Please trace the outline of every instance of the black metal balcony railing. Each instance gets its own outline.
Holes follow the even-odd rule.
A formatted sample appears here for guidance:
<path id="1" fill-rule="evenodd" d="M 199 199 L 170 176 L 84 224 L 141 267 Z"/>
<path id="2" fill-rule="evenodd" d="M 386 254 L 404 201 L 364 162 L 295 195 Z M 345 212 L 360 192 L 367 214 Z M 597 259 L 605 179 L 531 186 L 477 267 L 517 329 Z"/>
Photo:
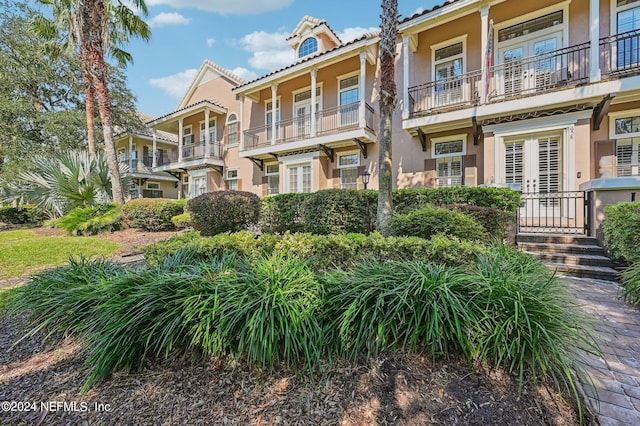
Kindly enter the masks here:
<path id="1" fill-rule="evenodd" d="M 589 61 L 590 43 L 582 43 L 571 47 L 563 48 L 516 60 L 512 60 L 492 67 L 490 71 L 491 81 L 489 96 L 489 101 L 497 101 L 552 91 L 589 82 Z"/>
<path id="2" fill-rule="evenodd" d="M 495 102 L 558 90 L 587 83 L 590 75 L 589 61 L 590 43 L 583 43 L 511 61 L 491 67 L 488 77 L 489 79 L 488 102 Z M 410 117 L 436 113 L 451 109 L 458 109 L 477 104 L 481 98 L 483 89 L 481 71 L 477 70 L 465 74 L 423 84 L 408 88 Z"/>
<path id="3" fill-rule="evenodd" d="M 600 39 L 600 52 L 601 62 L 600 64 L 603 76 L 608 77 L 618 77 L 640 73 L 640 30 L 633 30 L 625 33 L 618 34 Z"/>
<path id="4" fill-rule="evenodd" d="M 351 104 L 325 109 L 316 113 L 315 129 L 317 136 L 336 134 L 360 128 L 360 101 Z M 312 132 L 312 114 L 308 114 L 276 122 L 276 144 L 282 144 L 311 138 Z M 244 150 L 254 149 L 266 146 L 272 145 L 273 125 L 255 127 L 245 131 Z M 375 116 L 374 109 L 369 105 L 365 103 L 365 127 L 373 132 L 375 127 L 374 120 Z"/>
<path id="5" fill-rule="evenodd" d="M 188 161 L 201 159 L 205 158 L 205 152 L 206 144 L 202 142 L 192 144 L 188 144 L 182 147 L 182 161 Z M 209 153 L 208 158 L 223 159 L 223 145 L 219 142 L 211 142 L 209 145 Z M 179 160 L 179 148 L 173 148 L 168 152 L 166 164 L 177 163 Z"/>
<path id="6" fill-rule="evenodd" d="M 464 74 L 426 83 L 421 85 L 409 88 L 409 97 L 410 103 L 409 107 L 410 115 L 417 115 L 427 112 L 434 112 L 453 107 L 471 105 L 477 103 L 480 98 L 481 71 L 478 70 Z"/>

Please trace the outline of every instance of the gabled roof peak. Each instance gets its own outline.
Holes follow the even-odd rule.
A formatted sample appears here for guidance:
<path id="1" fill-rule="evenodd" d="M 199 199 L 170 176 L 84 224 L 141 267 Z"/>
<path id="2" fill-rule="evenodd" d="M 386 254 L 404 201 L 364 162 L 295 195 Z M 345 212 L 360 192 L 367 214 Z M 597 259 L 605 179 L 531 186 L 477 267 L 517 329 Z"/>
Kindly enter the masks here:
<path id="1" fill-rule="evenodd" d="M 207 59 L 205 59 L 202 64 L 196 76 L 191 83 L 188 89 L 178 105 L 177 109 L 180 109 L 186 106 L 191 97 L 198 86 L 207 73 L 208 70 L 212 70 L 216 73 L 225 77 L 232 81 L 235 86 L 243 85 L 246 81 L 229 70 L 218 65 Z"/>

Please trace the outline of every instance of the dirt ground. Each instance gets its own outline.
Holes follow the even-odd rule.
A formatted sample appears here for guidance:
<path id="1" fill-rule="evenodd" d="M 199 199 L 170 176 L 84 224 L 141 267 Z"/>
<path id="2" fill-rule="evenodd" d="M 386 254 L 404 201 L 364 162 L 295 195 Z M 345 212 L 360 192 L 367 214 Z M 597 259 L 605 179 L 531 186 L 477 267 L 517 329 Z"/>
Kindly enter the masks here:
<path id="1" fill-rule="evenodd" d="M 83 394 L 79 391 L 88 372 L 83 364 L 84 358 L 72 339 L 55 336 L 47 339 L 41 334 L 17 343 L 23 332 L 24 318 L 0 312 L 0 402 L 9 401 L 0 406 L 0 425 L 248 425 L 425 425 L 578 425 L 579 421 L 574 401 L 549 391 L 547 387 L 528 382 L 520 394 L 514 378 L 454 359 L 436 361 L 416 355 L 386 354 L 356 363 L 339 362 L 313 374 L 285 369 L 260 372 L 240 361 L 208 359 L 184 353 L 150 363 L 139 373 L 114 373 L 106 382 Z M 125 257 L 138 251 L 139 247 L 176 234 L 172 233 L 145 233 L 134 230 L 126 230 L 101 236 L 122 244 L 116 256 Z M 588 412 L 582 424 L 594 423 Z"/>

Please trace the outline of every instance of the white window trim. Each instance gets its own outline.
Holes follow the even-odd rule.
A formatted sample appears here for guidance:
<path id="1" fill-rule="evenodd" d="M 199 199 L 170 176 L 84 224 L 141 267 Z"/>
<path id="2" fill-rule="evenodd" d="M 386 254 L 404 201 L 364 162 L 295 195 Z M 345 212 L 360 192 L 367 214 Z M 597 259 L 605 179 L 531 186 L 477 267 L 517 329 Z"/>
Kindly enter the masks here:
<path id="1" fill-rule="evenodd" d="M 361 165 L 360 152 L 361 151 L 351 151 L 349 152 L 342 152 L 339 154 L 337 154 L 337 160 L 336 164 L 338 169 L 349 168 L 356 168 L 360 166 Z M 346 156 L 350 156 L 351 155 L 357 155 L 358 160 L 357 164 L 347 165 L 340 165 L 340 160 L 339 162 L 340 157 Z"/>
<path id="2" fill-rule="evenodd" d="M 640 116 L 640 109 L 632 109 L 628 110 L 612 112 L 608 114 L 609 120 L 609 139 L 620 139 L 627 138 L 640 137 L 640 132 L 635 133 L 621 134 L 617 134 L 615 130 L 615 120 L 621 118 L 632 117 L 636 117 Z"/>
<path id="3" fill-rule="evenodd" d="M 617 0 L 610 0 L 610 9 L 611 13 L 610 20 L 610 34 L 613 35 L 617 34 L 617 26 L 618 28 L 617 15 L 618 13 L 627 10 L 635 8 L 640 7 L 640 2 L 633 3 L 619 7 L 617 5 Z"/>
<path id="4" fill-rule="evenodd" d="M 295 90 L 291 92 L 293 101 L 292 108 L 292 117 L 295 117 L 296 107 L 299 105 L 308 103 L 310 106 L 312 98 L 301 102 L 295 102 L 295 96 L 300 93 L 306 92 L 311 90 L 311 86 L 307 86 L 307 87 L 300 89 Z M 319 90 L 319 95 L 316 95 L 316 101 L 318 105 L 316 113 L 317 114 L 322 111 L 323 107 L 323 93 L 324 95 L 323 82 L 321 81 L 316 83 L 316 90 L 320 89 Z"/>
<path id="5" fill-rule="evenodd" d="M 191 143 L 193 144 L 197 142 L 194 139 L 193 129 L 193 125 L 185 125 L 183 128 L 182 140 L 183 146 L 185 143 L 185 139 L 187 136 L 191 136 Z"/>
<path id="6" fill-rule="evenodd" d="M 279 163 L 272 163 L 266 164 L 266 162 L 264 166 L 265 172 L 265 176 L 279 176 L 280 174 L 280 170 Z M 272 166 L 273 165 L 278 165 L 278 171 L 276 172 L 268 172 L 268 166 Z"/>
<path id="7" fill-rule="evenodd" d="M 200 138 L 199 142 L 205 142 L 204 133 L 201 133 L 206 129 L 202 126 L 207 123 L 206 122 L 205 120 L 200 120 L 202 121 L 199 121 L 200 134 Z M 209 141 L 212 142 L 216 142 L 217 134 L 217 117 L 214 117 L 209 119 L 209 121 L 214 123 L 212 127 L 215 127 L 216 131 L 214 135 L 214 138 Z M 212 125 L 209 126 L 209 131 L 211 132 Z"/>
<path id="8" fill-rule="evenodd" d="M 466 155 L 467 149 L 467 142 L 468 134 L 460 134 L 456 135 L 435 138 L 431 139 L 431 158 L 435 159 L 456 156 L 462 156 Z M 463 144 L 462 151 L 460 152 L 445 154 L 435 154 L 435 145 L 438 143 L 459 141 L 457 140 L 462 140 Z"/>
<path id="9" fill-rule="evenodd" d="M 239 115 L 235 112 L 233 111 L 229 113 L 228 112 L 227 119 L 225 123 L 227 127 L 227 142 L 228 140 L 228 126 L 231 124 L 238 124 L 237 137 L 237 139 L 236 137 L 237 142 L 232 144 L 228 144 L 229 147 L 234 147 L 240 144 L 240 135 L 241 131 L 240 126 Z M 233 120 L 229 119 L 233 116 L 235 116 L 235 120 Z"/>
<path id="10" fill-rule="evenodd" d="M 458 57 L 462 58 L 462 75 L 466 74 L 466 65 L 467 43 L 468 33 L 463 35 L 431 46 L 431 65 L 432 81 L 435 81 L 436 77 L 436 66 L 442 62 L 448 61 Z M 437 50 L 454 45 L 459 43 L 462 42 L 462 52 L 460 55 L 456 55 L 440 60 L 436 63 L 435 55 Z"/>
<path id="11" fill-rule="evenodd" d="M 494 31 L 493 38 L 496 42 L 496 46 L 502 47 L 507 46 L 515 40 L 519 43 L 530 38 L 538 38 L 539 34 L 543 36 L 548 32 L 550 34 L 560 31 L 563 33 L 562 47 L 569 41 L 569 6 L 572 0 L 565 0 L 556 4 L 507 20 L 494 25 Z M 498 32 L 503 29 L 529 20 L 555 12 L 563 10 L 563 22 L 561 25 L 552 27 L 523 36 L 501 42 L 499 42 L 498 36 Z"/>
<path id="12" fill-rule="evenodd" d="M 321 44 L 319 39 L 320 38 L 316 37 L 313 33 L 302 40 L 296 52 L 297 60 L 309 57 L 310 56 L 319 52 Z M 308 53 L 304 55 L 301 55 L 301 50 L 303 46 L 308 39 L 315 39 L 316 43 L 316 50 L 312 52 Z"/>
<path id="13" fill-rule="evenodd" d="M 239 177 L 239 173 L 238 173 L 237 173 L 235 177 L 231 177 L 230 178 L 229 173 L 234 171 L 236 172 L 240 172 L 238 168 L 228 168 L 226 171 L 225 176 L 225 180 L 237 180 Z"/>
<path id="14" fill-rule="evenodd" d="M 314 192 L 313 185 L 313 174 L 314 170 L 313 163 L 313 160 L 303 161 L 297 162 L 287 163 L 285 167 L 285 193 L 291 193 L 291 182 L 289 172 L 290 168 L 298 168 L 306 166 L 310 166 L 311 184 L 311 192 Z M 303 180 L 300 180 L 300 186 L 303 187 L 304 185 Z M 299 175 L 299 178 L 303 179 L 303 175 Z"/>
<path id="15" fill-rule="evenodd" d="M 265 110 L 264 119 L 264 123 L 265 127 L 269 125 L 267 121 L 267 115 L 270 111 L 272 113 L 272 117 L 276 117 L 273 115 L 274 109 L 273 111 L 273 105 L 271 110 L 267 110 L 267 105 L 272 102 L 272 98 L 269 98 L 264 101 L 264 112 Z M 277 96 L 276 101 L 276 105 L 275 112 L 280 112 L 281 108 L 281 96 Z M 279 123 L 280 120 L 278 119 L 275 123 Z M 277 114 L 279 118 L 280 114 Z"/>

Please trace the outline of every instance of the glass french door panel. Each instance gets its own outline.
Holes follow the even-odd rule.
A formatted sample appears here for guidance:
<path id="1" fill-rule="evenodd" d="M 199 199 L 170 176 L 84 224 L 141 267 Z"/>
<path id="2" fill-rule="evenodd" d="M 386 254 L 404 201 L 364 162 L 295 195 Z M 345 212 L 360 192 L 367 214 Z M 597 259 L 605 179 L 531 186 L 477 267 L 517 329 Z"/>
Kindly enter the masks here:
<path id="1" fill-rule="evenodd" d="M 541 59 L 536 61 L 534 67 L 534 80 L 536 88 L 543 88 L 548 87 L 553 83 L 556 72 L 560 70 L 560 57 L 547 55 L 544 55 L 557 49 L 558 41 L 556 37 L 545 39 L 534 42 L 533 47 L 534 54 L 542 57 Z"/>
<path id="2" fill-rule="evenodd" d="M 296 106 L 295 111 L 294 126 L 295 132 L 295 136 L 300 137 L 310 135 L 311 131 L 311 105 L 305 105 L 301 106 Z"/>
<path id="3" fill-rule="evenodd" d="M 503 52 L 503 67 L 504 65 L 503 74 L 503 90 L 505 95 L 514 95 L 518 94 L 523 90 L 524 68 L 522 63 L 522 59 L 524 56 L 524 48 L 522 46 L 508 49 Z"/>
<path id="4" fill-rule="evenodd" d="M 640 54 L 640 44 L 637 36 L 629 36 L 618 41 L 616 45 L 616 51 L 617 68 L 622 69 L 638 66 Z M 640 7 L 630 9 L 617 13 L 617 33 L 620 34 L 635 30 L 640 29 Z"/>
<path id="5" fill-rule="evenodd" d="M 348 90 L 340 92 L 340 126 L 347 126 L 357 124 L 359 120 L 359 110 L 358 112 L 359 104 L 359 92 L 358 88 Z"/>
<path id="6" fill-rule="evenodd" d="M 436 83 L 434 89 L 434 106 L 441 106 L 458 103 L 464 100 L 463 93 L 462 80 L 455 77 L 460 77 L 463 71 L 462 58 L 458 58 L 453 60 L 438 64 L 435 67 Z"/>
<path id="7" fill-rule="evenodd" d="M 311 165 L 306 165 L 302 166 L 302 177 L 303 175 L 302 183 L 303 183 L 301 192 L 306 193 L 310 193 L 312 190 L 312 182 Z"/>
<path id="8" fill-rule="evenodd" d="M 289 170 L 289 192 L 295 193 L 299 192 L 298 189 L 298 167 L 290 167 Z"/>
<path id="9" fill-rule="evenodd" d="M 311 164 L 306 165 L 290 166 L 288 169 L 288 173 L 289 183 L 288 181 L 289 192 L 294 193 L 307 193 L 312 191 L 312 179 Z"/>

